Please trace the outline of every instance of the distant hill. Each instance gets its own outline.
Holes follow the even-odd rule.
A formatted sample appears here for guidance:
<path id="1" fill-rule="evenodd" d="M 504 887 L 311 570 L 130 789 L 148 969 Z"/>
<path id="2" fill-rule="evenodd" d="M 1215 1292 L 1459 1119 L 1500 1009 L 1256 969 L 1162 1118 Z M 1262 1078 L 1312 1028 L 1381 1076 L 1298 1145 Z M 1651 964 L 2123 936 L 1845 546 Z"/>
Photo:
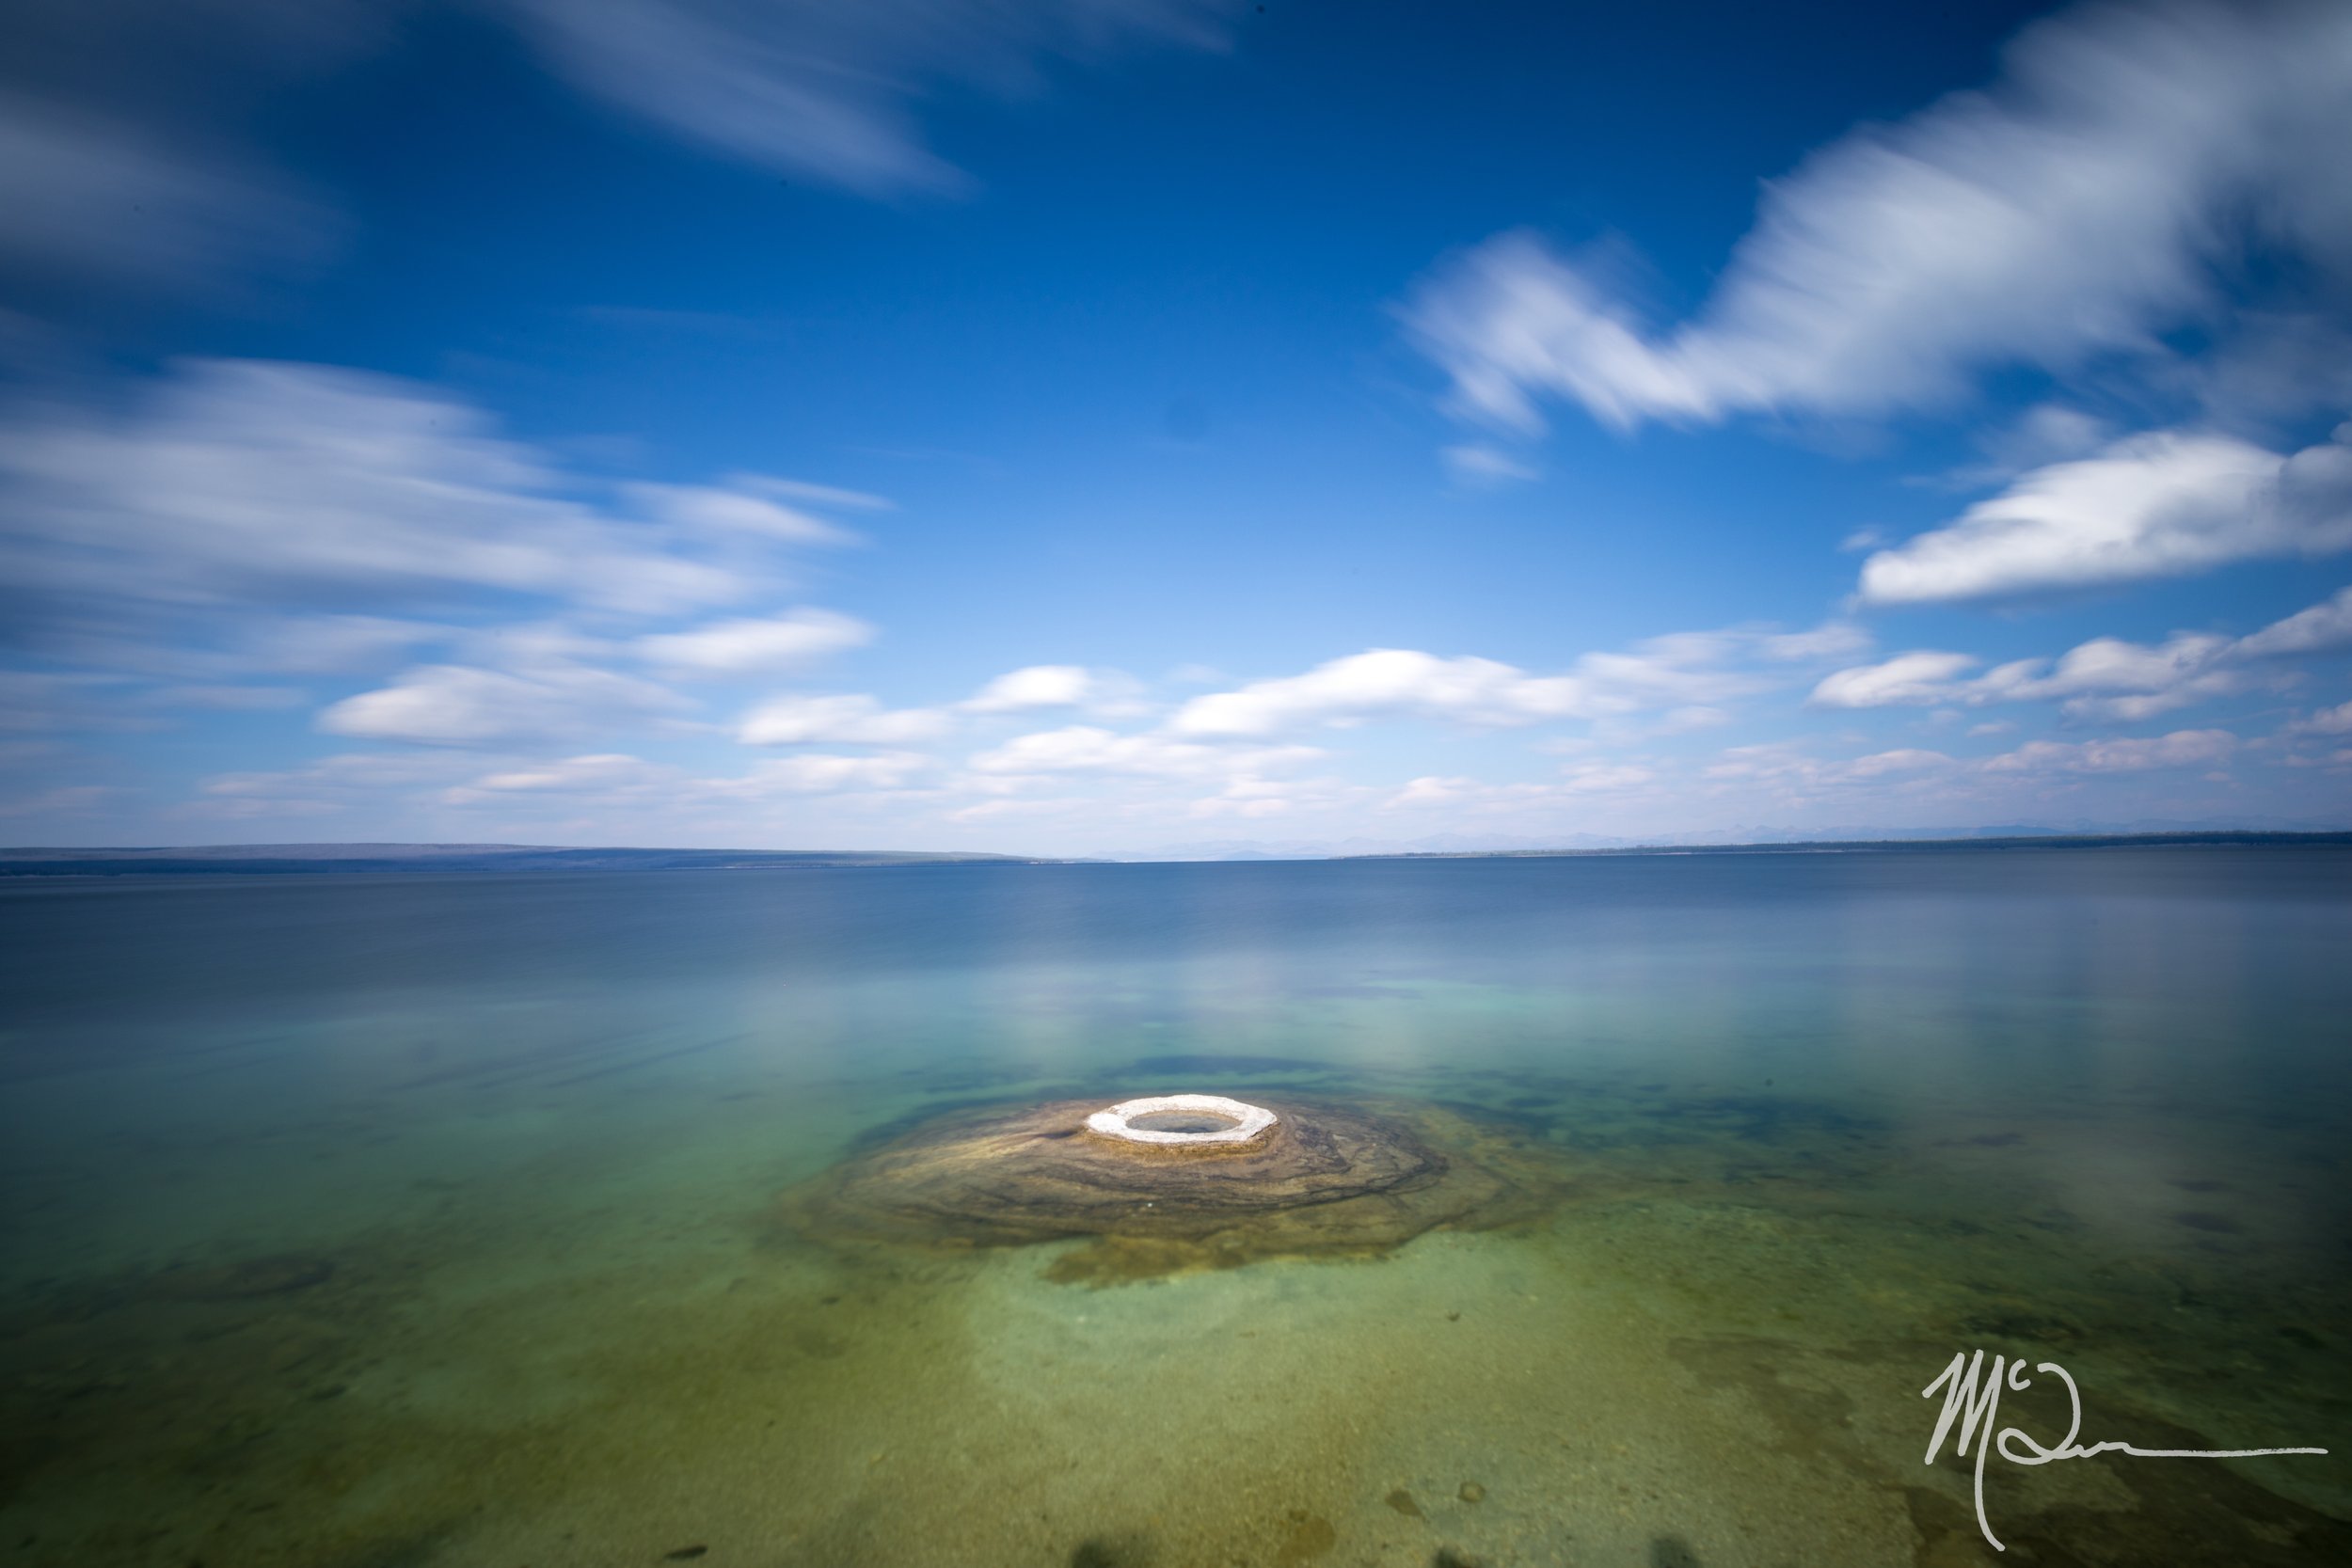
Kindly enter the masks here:
<path id="1" fill-rule="evenodd" d="M 593 848 L 503 845 L 426 844 L 307 844 L 138 847 L 0 848 L 0 876 L 375 873 L 727 869 L 767 870 L 975 863 L 1025 863 L 1027 858 L 989 854 L 888 851 L 789 851 L 657 848 Z"/>

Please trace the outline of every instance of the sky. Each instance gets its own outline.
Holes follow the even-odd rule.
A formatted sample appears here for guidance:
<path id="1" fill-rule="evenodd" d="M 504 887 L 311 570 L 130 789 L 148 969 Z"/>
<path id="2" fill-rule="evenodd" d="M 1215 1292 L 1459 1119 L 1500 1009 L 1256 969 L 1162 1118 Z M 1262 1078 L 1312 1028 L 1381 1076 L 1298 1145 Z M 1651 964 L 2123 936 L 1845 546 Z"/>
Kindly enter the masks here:
<path id="1" fill-rule="evenodd" d="M 1129 853 L 1232 845 L 1516 845 L 1774 831 L 2135 825 L 2352 826 L 2352 8 L 2339 4 L 1441 6 L 1356 0 L 17 0 L 0 31 L 0 840 L 23 846 L 394 841 Z"/>

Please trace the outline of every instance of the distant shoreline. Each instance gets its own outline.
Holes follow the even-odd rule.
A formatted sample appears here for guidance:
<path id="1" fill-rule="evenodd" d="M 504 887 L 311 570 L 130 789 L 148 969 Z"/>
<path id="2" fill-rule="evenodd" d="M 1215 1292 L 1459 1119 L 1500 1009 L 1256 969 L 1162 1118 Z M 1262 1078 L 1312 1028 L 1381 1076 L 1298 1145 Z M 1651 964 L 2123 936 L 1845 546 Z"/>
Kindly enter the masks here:
<path id="1" fill-rule="evenodd" d="M 1333 857 L 1353 860 L 1394 860 L 1592 858 L 1669 855 L 1752 855 L 1783 853 L 1889 852 L 1952 852 L 1983 849 L 2020 849 L 2196 847 L 2283 847 L 2352 848 L 2352 831 L 2294 832 L 2254 830 L 2140 833 L 2037 834 L 1952 838 L 1793 841 L 1724 845 L 1659 845 L 1477 851 L 1408 851 Z"/>
<path id="2" fill-rule="evenodd" d="M 0 848 L 0 877 L 512 873 L 516 872 L 804 869 L 972 863 L 1037 863 L 1028 857 L 967 852 L 847 851 L 774 851 L 723 849 L 606 848 L 490 845 L 354 844 L 211 847 Z"/>
<path id="3" fill-rule="evenodd" d="M 2215 831 L 2137 833 L 2040 834 L 1927 839 L 1868 839 L 1446 851 L 1438 850 L 1254 858 L 1244 861 L 1120 860 L 1021 856 L 974 852 L 729 850 L 385 844 L 122 847 L 0 848 L 0 878 L 63 877 L 493 873 L 511 872 L 840 869 L 946 865 L 1248 864 L 1333 862 L 1594 858 L 1852 853 L 1912 853 L 2150 847 L 2288 847 L 2352 849 L 2352 832 Z"/>

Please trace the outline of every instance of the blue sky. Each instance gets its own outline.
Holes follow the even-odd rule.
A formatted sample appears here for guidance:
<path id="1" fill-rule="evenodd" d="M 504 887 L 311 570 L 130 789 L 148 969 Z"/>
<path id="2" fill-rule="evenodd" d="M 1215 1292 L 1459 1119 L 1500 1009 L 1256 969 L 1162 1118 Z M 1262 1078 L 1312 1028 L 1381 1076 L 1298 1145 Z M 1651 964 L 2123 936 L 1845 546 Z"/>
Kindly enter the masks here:
<path id="1" fill-rule="evenodd" d="M 1766 829 L 2352 820 L 2352 14 L 2339 5 L 1586 8 L 1128 0 L 892 0 L 851 8 L 718 0 L 375 0 L 329 9 L 266 0 L 34 2 L 0 27 L 0 840 L 87 844 L 410 839 L 1092 852 L 1229 841 L 1545 841 Z"/>

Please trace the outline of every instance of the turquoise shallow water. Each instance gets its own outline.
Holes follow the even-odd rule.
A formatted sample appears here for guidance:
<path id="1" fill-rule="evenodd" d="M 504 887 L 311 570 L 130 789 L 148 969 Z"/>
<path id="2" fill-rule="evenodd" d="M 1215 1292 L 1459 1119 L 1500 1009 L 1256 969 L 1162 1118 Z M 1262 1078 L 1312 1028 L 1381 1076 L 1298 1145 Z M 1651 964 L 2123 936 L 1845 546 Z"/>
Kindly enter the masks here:
<path id="1" fill-rule="evenodd" d="M 2084 1388 L 2085 1440 L 2204 1448 L 2325 1446 L 2331 1457 L 1991 1465 L 1987 1511 L 2016 1562 L 2352 1561 L 2352 1328 L 2344 1138 L 2352 1119 L 2352 858 L 2334 852 L 2210 848 L 1156 866 L 951 866 L 761 872 L 30 880 L 2 888 L 0 1563 L 543 1568 L 570 1564 L 1932 1563 L 1988 1562 L 1962 1462 L 1920 1463 L 1936 1411 L 1918 1392 L 1958 1349 L 2058 1362 Z M 1439 1228 L 1378 1258 L 1284 1259 L 1089 1289 L 1048 1277 L 1070 1244 L 953 1250 L 836 1244 L 779 1224 L 776 1196 L 855 1156 L 875 1132 L 961 1107 L 1187 1090 L 1429 1105 L 1548 1180 L 1546 1205 L 1501 1228 Z M 2003 1408 L 2051 1441 L 2065 1418 L 2046 1378 Z"/>

